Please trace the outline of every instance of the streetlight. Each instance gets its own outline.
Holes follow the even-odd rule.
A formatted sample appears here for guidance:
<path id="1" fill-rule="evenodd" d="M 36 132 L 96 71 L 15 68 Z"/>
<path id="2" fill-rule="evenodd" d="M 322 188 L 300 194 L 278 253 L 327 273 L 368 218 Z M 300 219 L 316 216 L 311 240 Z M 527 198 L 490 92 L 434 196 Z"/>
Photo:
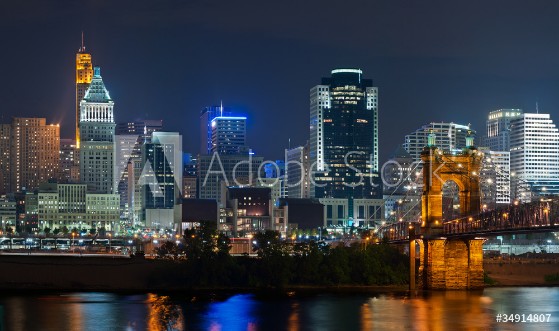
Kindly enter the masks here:
<path id="1" fill-rule="evenodd" d="M 110 232 L 109 235 L 109 253 L 110 253 L 112 252 L 111 241 L 112 234 Z"/>

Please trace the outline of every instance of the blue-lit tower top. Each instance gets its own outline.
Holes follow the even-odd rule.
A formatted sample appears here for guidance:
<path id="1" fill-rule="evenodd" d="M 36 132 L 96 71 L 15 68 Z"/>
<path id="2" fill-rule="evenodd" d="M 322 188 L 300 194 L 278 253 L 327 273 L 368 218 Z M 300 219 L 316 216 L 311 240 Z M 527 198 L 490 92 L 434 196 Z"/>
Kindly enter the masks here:
<path id="1" fill-rule="evenodd" d="M 217 116 L 211 120 L 211 153 L 216 153 L 229 155 L 242 154 L 248 154 L 248 148 L 246 145 L 246 117 L 242 116 Z"/>
<path id="2" fill-rule="evenodd" d="M 214 152 L 231 155 L 238 154 L 248 154 L 249 149 L 246 145 L 246 125 L 247 117 L 234 113 L 230 108 L 224 107 L 222 103 L 220 106 L 213 106 L 207 107 L 201 112 L 200 121 L 201 144 L 199 152 L 203 155 L 213 154 Z"/>

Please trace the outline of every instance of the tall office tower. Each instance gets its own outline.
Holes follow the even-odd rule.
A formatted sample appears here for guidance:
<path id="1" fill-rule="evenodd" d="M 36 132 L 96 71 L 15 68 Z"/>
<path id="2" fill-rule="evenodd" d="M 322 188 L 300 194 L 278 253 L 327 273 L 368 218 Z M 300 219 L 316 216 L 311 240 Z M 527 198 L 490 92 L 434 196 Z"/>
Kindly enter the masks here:
<path id="1" fill-rule="evenodd" d="M 248 154 L 249 149 L 246 145 L 246 117 L 240 116 L 217 116 L 211 122 L 211 140 L 212 144 L 211 149 L 212 154 L 216 152 L 220 154 L 232 155 L 237 154 Z"/>
<path id="2" fill-rule="evenodd" d="M 181 193 L 183 182 L 183 168 L 182 137 L 179 133 L 173 132 L 153 132 L 151 142 L 143 145 L 142 149 L 142 162 L 143 168 L 140 183 L 142 186 L 143 197 L 142 197 L 145 225 L 149 227 L 174 229 L 176 224 L 180 224 L 180 210 L 178 203 L 181 197 Z"/>
<path id="3" fill-rule="evenodd" d="M 437 145 L 440 149 L 450 151 L 465 148 L 466 137 L 469 131 L 475 135 L 475 131 L 471 130 L 468 125 L 463 125 L 452 123 L 439 122 L 439 123 L 432 122 L 423 126 L 415 131 L 405 136 L 404 149 L 412 156 L 415 161 L 419 161 L 421 152 L 428 142 L 427 138 L 430 133 L 434 133 L 436 139 Z"/>
<path id="4" fill-rule="evenodd" d="M 522 109 L 498 109 L 500 110 L 491 111 L 488 116 L 488 119 L 486 123 L 487 131 L 482 143 L 483 147 L 487 147 L 493 151 L 510 151 L 510 142 L 511 120 L 518 118 L 522 115 Z"/>
<path id="5" fill-rule="evenodd" d="M 60 168 L 59 183 L 73 183 L 79 181 L 79 171 L 78 152 L 75 140 L 71 139 L 60 139 Z"/>
<path id="6" fill-rule="evenodd" d="M 311 190 L 316 198 L 382 198 L 382 184 L 378 178 L 378 93 L 371 80 L 362 78 L 362 71 L 358 69 L 336 69 L 331 71 L 331 77 L 322 79 L 322 83 L 312 88 L 310 92 L 310 160 L 316 184 Z"/>
<path id="7" fill-rule="evenodd" d="M 82 34 L 82 43 L 76 55 L 76 97 L 75 112 L 76 116 L 75 118 L 76 124 L 75 122 L 76 145 L 79 150 L 80 147 L 80 112 L 81 102 L 84 97 L 87 90 L 88 89 L 93 77 L 93 70 L 91 54 L 87 53 L 84 44 L 83 31 Z"/>
<path id="8" fill-rule="evenodd" d="M 114 103 L 107 90 L 102 79 L 99 67 L 95 67 L 92 81 L 83 99 L 80 104 L 81 109 L 80 114 L 80 135 L 81 139 L 80 154 L 80 178 L 81 182 L 86 183 L 90 186 L 90 191 L 98 193 L 116 193 L 116 188 L 114 182 L 114 168 L 115 166 L 114 149 L 115 124 L 113 111 L 114 107 Z"/>
<path id="9" fill-rule="evenodd" d="M 480 179 L 482 198 L 482 205 L 483 209 L 494 209 L 500 206 L 507 205 L 511 202 L 511 192 L 510 161 L 510 153 L 505 151 L 493 151 L 486 147 L 481 147 L 477 149 L 485 154 L 482 163 L 482 167 L 480 171 Z"/>
<path id="10" fill-rule="evenodd" d="M 39 184 L 58 177 L 59 171 L 60 135 L 60 130 L 59 125 L 51 124 L 47 126 L 45 118 L 13 118 L 11 129 L 10 169 L 11 173 L 11 179 L 10 192 L 14 192 L 31 191 L 38 188 Z"/>
<path id="11" fill-rule="evenodd" d="M 285 150 L 285 188 L 287 197 L 292 198 L 310 198 L 310 179 L 309 175 L 310 169 L 309 146 L 308 142 L 305 146 L 301 146 Z"/>
<path id="12" fill-rule="evenodd" d="M 5 194 L 9 192 L 10 186 L 10 173 L 10 161 L 11 139 L 11 124 L 0 124 L 0 194 Z"/>
<path id="13" fill-rule="evenodd" d="M 511 120 L 510 145 L 511 176 L 514 174 L 512 181 L 513 191 L 517 192 L 516 198 L 527 201 L 534 197 L 545 195 L 552 195 L 559 194 L 559 133 L 549 114 L 531 113 L 524 113 L 515 119 Z"/>
<path id="14" fill-rule="evenodd" d="M 225 107 L 221 106 L 210 106 L 205 108 L 201 111 L 200 118 L 200 155 L 207 155 L 211 154 L 212 146 L 212 120 L 217 117 L 229 116 L 233 116 L 232 112 L 229 107 Z"/>

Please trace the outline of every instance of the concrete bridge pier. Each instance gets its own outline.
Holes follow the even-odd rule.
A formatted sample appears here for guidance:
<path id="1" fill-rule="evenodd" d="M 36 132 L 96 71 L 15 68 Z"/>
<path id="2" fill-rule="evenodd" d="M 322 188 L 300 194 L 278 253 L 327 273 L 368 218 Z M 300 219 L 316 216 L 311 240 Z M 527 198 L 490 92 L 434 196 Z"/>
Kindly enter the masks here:
<path id="1" fill-rule="evenodd" d="M 465 289 L 478 289 L 484 287 L 483 256 L 482 246 L 485 239 L 459 239 L 433 238 L 431 239 L 418 239 L 410 241 L 410 252 L 412 245 L 419 244 L 419 248 L 420 264 L 418 270 L 418 277 L 415 277 L 415 256 L 411 259 L 414 254 L 410 253 L 410 290 L 416 287 L 426 289 L 454 289 L 458 290 Z"/>

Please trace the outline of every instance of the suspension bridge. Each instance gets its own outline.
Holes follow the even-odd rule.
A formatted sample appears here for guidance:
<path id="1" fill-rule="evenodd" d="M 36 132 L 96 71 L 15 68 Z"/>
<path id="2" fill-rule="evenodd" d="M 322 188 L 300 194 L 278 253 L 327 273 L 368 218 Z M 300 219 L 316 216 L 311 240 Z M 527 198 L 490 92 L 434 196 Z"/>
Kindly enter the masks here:
<path id="1" fill-rule="evenodd" d="M 431 134 L 421 156 L 423 167 L 423 190 L 421 200 L 421 219 L 410 222 L 400 221 L 380 227 L 377 233 L 379 238 L 393 244 L 409 244 L 410 266 L 410 290 L 418 287 L 428 289 L 470 289 L 483 288 L 483 253 L 482 246 L 487 237 L 508 234 L 517 234 L 559 231 L 559 199 L 542 197 L 537 201 L 526 203 L 513 202 L 510 206 L 489 210 L 481 210 L 480 172 L 484 154 L 473 145 L 473 137 L 466 137 L 466 148 L 460 152 L 443 151 L 436 147 L 434 134 Z M 448 220 L 443 219 L 443 185 L 451 180 L 457 185 L 460 210 L 460 217 Z M 416 257 L 418 253 L 419 263 L 416 276 Z"/>

